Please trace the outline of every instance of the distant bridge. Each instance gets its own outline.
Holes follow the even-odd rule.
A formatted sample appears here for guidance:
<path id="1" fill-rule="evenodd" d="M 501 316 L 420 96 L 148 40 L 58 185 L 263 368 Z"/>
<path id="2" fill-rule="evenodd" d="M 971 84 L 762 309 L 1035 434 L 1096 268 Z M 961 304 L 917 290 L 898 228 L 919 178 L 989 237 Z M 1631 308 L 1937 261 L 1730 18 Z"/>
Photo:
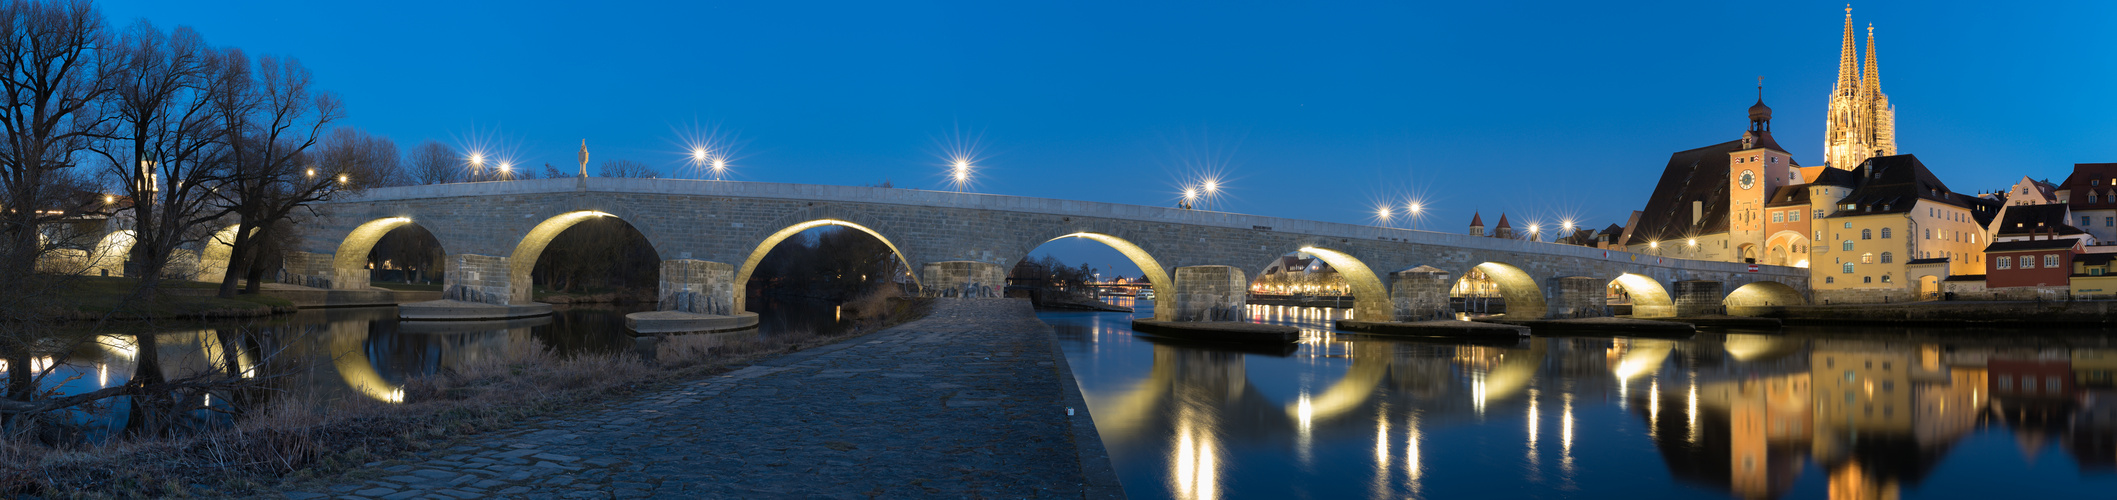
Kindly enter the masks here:
<path id="1" fill-rule="evenodd" d="M 302 228 L 303 241 L 285 262 L 290 281 L 330 289 L 368 288 L 367 255 L 379 238 L 400 226 L 416 224 L 432 233 L 446 253 L 445 297 L 489 304 L 528 304 L 533 266 L 546 244 L 570 226 L 595 217 L 619 217 L 642 233 L 661 258 L 660 309 L 722 315 L 745 310 L 740 289 L 773 246 L 806 229 L 832 224 L 863 231 L 893 248 L 926 295 L 990 295 L 1004 286 L 1007 269 L 1037 247 L 1058 238 L 1079 237 L 1107 244 L 1135 262 L 1163 301 L 1156 316 L 1172 320 L 1239 318 L 1252 269 L 1261 269 L 1285 253 L 1303 251 L 1322 259 L 1343 274 L 1353 290 L 1356 318 L 1424 319 L 1446 315 L 1449 285 L 1474 268 L 1494 279 L 1511 310 L 1551 317 L 1595 316 L 1604 311 L 1606 286 L 1614 280 L 1629 293 L 1640 316 L 1707 313 L 1730 307 L 1806 304 L 1809 289 L 1807 269 L 1676 259 L 1552 243 L 1149 206 L 996 195 L 886 188 L 670 179 L 566 178 L 368 189 L 318 206 L 321 216 Z"/>

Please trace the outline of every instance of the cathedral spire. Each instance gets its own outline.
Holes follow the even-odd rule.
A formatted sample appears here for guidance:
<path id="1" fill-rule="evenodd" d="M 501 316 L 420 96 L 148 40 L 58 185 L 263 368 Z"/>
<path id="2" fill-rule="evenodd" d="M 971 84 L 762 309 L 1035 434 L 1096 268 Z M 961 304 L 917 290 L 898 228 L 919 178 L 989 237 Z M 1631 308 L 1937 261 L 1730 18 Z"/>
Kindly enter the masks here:
<path id="1" fill-rule="evenodd" d="M 1854 42 L 1854 27 L 1851 15 L 1852 10 L 1849 3 L 1845 9 L 1846 14 L 1841 51 L 1841 58 L 1837 85 L 1833 90 L 1835 95 L 1844 96 L 1851 96 L 1857 91 L 1858 79 L 1858 69 L 1856 65 L 1857 60 Z"/>
<path id="2" fill-rule="evenodd" d="M 1879 94 L 1878 72 L 1873 27 L 1871 22 L 1867 28 L 1866 53 L 1866 58 L 1864 66 L 1864 79 L 1860 90 L 1864 93 L 1871 94 Z"/>

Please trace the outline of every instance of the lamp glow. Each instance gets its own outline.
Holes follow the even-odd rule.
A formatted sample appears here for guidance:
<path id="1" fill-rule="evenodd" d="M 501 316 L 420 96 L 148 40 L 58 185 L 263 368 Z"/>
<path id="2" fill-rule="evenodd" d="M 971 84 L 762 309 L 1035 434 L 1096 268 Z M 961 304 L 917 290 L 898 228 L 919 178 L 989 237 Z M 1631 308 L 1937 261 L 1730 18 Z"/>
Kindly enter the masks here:
<path id="1" fill-rule="evenodd" d="M 1698 244 L 1695 238 L 1690 238 L 1688 241 L 1688 245 L 1694 247 Z"/>

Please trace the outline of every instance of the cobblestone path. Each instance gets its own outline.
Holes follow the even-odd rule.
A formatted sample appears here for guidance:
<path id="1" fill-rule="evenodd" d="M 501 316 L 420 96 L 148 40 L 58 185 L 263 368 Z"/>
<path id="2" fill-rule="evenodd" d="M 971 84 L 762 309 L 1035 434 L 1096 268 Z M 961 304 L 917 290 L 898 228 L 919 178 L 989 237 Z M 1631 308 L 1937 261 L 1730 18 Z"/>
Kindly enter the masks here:
<path id="1" fill-rule="evenodd" d="M 1049 333 L 1024 301 L 1000 299 L 942 299 L 927 318 L 884 331 L 756 363 L 745 368 L 636 397 L 527 422 L 519 428 L 478 437 L 475 443 L 433 452 L 417 460 L 385 467 L 387 477 L 283 494 L 289 498 L 629 498 L 640 497 L 767 498 L 1069 498 L 1122 496 L 1093 431 Z M 1066 416 L 1066 405 L 1083 409 L 1076 417 Z"/>

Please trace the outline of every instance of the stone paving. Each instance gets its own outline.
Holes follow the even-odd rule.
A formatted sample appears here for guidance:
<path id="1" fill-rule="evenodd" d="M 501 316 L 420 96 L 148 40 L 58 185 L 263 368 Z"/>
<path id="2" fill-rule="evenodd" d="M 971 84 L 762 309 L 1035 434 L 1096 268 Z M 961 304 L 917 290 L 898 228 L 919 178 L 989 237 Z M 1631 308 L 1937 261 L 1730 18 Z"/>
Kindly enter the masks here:
<path id="1" fill-rule="evenodd" d="M 735 498 L 1105 498 L 1122 496 L 1048 326 L 1036 320 L 1026 301 L 1002 299 L 939 299 L 929 317 L 899 327 L 756 363 L 745 368 L 622 400 L 532 421 L 409 461 L 379 465 L 383 477 L 283 493 L 287 499 L 342 498 Z M 1082 409 L 1069 418 L 1066 406 Z"/>

